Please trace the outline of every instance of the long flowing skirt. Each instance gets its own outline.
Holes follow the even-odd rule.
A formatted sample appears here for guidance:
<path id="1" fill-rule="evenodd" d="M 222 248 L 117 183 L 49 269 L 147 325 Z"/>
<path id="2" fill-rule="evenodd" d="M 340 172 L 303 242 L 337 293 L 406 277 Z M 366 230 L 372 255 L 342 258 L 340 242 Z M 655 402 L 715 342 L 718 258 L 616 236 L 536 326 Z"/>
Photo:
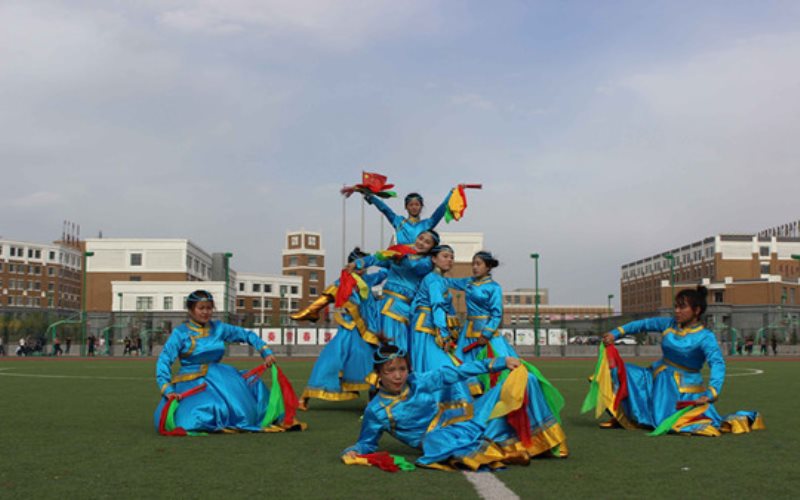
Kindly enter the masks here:
<path id="1" fill-rule="evenodd" d="M 513 463 L 526 463 L 533 457 L 541 455 L 563 458 L 568 455 L 566 437 L 556 414 L 549 406 L 538 378 L 532 374 L 527 374 L 525 379 L 509 377 L 491 389 L 474 403 L 474 415 L 468 420 L 433 430 L 426 435 L 423 441 L 423 456 L 417 461 L 421 465 L 436 468 L 462 467 L 476 470 L 484 466 L 494 468 Z M 505 402 L 511 396 L 522 402 L 530 434 L 525 440 L 526 445 L 510 424 L 506 415 L 493 416 L 501 399 Z"/>
<path id="2" fill-rule="evenodd" d="M 311 375 L 301 398 L 303 402 L 310 398 L 315 398 L 332 401 L 344 401 L 358 398 L 358 391 L 369 389 L 369 383 L 365 380 L 372 371 L 375 347 L 364 340 L 357 331 L 339 327 L 337 334 L 323 349 L 314 365 Z"/>
<path id="3" fill-rule="evenodd" d="M 242 376 L 246 371 L 221 363 L 209 363 L 205 376 L 175 384 L 175 391 L 181 393 L 206 383 L 205 389 L 198 393 L 182 399 L 174 415 L 175 425 L 191 432 L 209 432 L 242 431 L 260 432 L 266 430 L 262 423 L 267 411 L 270 392 L 262 381 L 253 377 L 246 381 Z M 154 421 L 157 431 L 162 410 L 167 401 L 167 397 L 162 397 L 154 413 Z"/>
<path id="4" fill-rule="evenodd" d="M 680 402 L 695 401 L 706 392 L 695 388 L 700 386 L 681 386 L 680 381 L 689 378 L 687 373 L 668 365 L 660 365 L 655 369 L 625 364 L 629 397 L 623 399 L 618 410 L 613 415 L 622 426 L 629 429 L 638 427 L 656 428 L 676 413 Z M 741 433 L 765 428 L 761 415 L 755 411 L 739 411 L 722 417 L 712 403 L 697 406 L 679 418 L 671 428 L 672 432 L 685 433 L 706 436 L 718 436 L 722 433 Z M 611 374 L 615 392 L 619 386 L 619 379 L 617 368 L 611 368 Z"/>

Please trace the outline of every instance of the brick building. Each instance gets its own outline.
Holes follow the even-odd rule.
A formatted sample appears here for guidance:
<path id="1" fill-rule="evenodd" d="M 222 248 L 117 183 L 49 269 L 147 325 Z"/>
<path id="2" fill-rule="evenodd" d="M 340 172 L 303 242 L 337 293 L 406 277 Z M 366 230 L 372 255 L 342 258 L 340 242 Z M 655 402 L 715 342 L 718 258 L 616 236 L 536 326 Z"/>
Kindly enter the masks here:
<path id="1" fill-rule="evenodd" d="M 302 280 L 298 308 L 306 307 L 311 301 L 319 296 L 326 286 L 325 261 L 325 250 L 323 249 L 321 233 L 300 230 L 288 232 L 286 236 L 285 247 L 282 252 L 282 275 L 298 277 Z"/>
<path id="2" fill-rule="evenodd" d="M 81 251 L 77 244 L 58 241 L 51 244 L 47 244 L 1 239 L 0 244 L 0 299 L 0 311 L 10 312 L 34 309 L 56 310 L 66 312 L 80 311 L 81 305 L 82 267 Z"/>

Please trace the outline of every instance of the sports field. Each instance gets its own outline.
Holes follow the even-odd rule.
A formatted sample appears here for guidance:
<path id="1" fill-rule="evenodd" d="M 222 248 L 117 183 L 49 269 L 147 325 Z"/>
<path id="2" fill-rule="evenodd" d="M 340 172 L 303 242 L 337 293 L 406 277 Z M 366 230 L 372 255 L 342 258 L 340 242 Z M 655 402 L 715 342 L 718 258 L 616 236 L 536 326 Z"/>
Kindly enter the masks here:
<path id="1" fill-rule="evenodd" d="M 157 436 L 152 423 L 158 393 L 154 379 L 154 359 L 3 359 L 0 363 L 0 457 L 0 498 L 414 498 L 480 498 L 475 488 L 464 474 L 424 470 L 391 474 L 372 468 L 341 465 L 338 452 L 355 441 L 359 428 L 359 415 L 366 401 L 329 403 L 312 400 L 310 411 L 299 413 L 310 429 L 301 433 L 218 435 L 172 438 Z M 757 498 L 796 497 L 800 496 L 800 436 L 797 398 L 800 393 L 800 360 L 735 360 L 728 363 L 728 377 L 718 408 L 723 414 L 740 409 L 757 409 L 763 413 L 768 430 L 744 435 L 707 438 L 674 436 L 648 437 L 645 432 L 598 429 L 592 417 L 577 412 L 587 389 L 586 376 L 592 371 L 594 360 L 546 360 L 534 361 L 566 398 L 567 404 L 562 415 L 571 453 L 569 459 L 537 459 L 526 467 L 514 466 L 493 475 L 521 498 L 677 498 Z M 299 393 L 304 385 L 313 361 L 283 361 L 281 365 Z M 385 435 L 382 448 L 413 460 L 419 454 Z M 253 368 L 258 360 L 236 359 L 231 363 L 241 368 Z"/>

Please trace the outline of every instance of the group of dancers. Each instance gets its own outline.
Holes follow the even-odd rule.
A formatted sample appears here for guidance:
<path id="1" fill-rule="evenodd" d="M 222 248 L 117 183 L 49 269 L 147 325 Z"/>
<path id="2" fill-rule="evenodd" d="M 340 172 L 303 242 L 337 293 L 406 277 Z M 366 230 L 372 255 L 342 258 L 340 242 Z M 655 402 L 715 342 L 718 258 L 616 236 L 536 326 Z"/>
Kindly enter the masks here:
<path id="1" fill-rule="evenodd" d="M 356 443 L 340 454 L 346 464 L 359 464 L 376 451 L 383 432 L 423 452 L 416 465 L 447 470 L 493 468 L 527 462 L 535 456 L 567 457 L 569 453 L 560 415 L 564 399 L 536 367 L 522 360 L 500 332 L 503 311 L 501 287 L 491 277 L 499 262 L 489 251 L 477 252 L 472 259 L 472 277 L 448 278 L 455 257 L 453 248 L 441 242 L 435 227 L 445 215 L 454 188 L 428 219 L 421 218 L 425 200 L 416 192 L 404 197 L 406 216 L 400 216 L 370 190 L 362 190 L 367 202 L 379 209 L 395 229 L 396 245 L 371 255 L 357 248 L 350 253 L 340 278 L 307 308 L 292 315 L 292 319 L 316 321 L 326 306 L 335 302 L 337 334 L 322 350 L 299 401 L 299 408 L 308 410 L 310 399 L 341 401 L 357 399 L 360 391 L 370 391 L 370 400 L 363 414 L 361 431 Z M 602 338 L 610 351 L 618 336 L 645 331 L 663 331 L 663 358 L 647 368 L 626 365 L 618 357 L 599 365 L 591 379 L 602 400 L 615 402 L 599 406 L 612 417 L 600 427 L 655 428 L 668 424 L 671 432 L 711 436 L 726 432 L 740 433 L 764 427 L 757 412 L 739 412 L 722 418 L 713 405 L 721 393 L 726 366 L 713 332 L 703 328 L 701 318 L 706 306 L 706 290 L 700 287 L 677 294 L 674 318 L 656 318 L 628 323 Z M 157 380 L 163 396 L 155 415 L 156 428 L 164 429 L 165 421 L 188 432 L 277 431 L 305 429 L 293 414 L 270 405 L 270 390 L 252 375 L 220 363 L 226 342 L 247 342 L 262 355 L 265 368 L 276 362 L 269 347 L 253 332 L 211 319 L 214 303 L 210 294 L 199 289 L 186 300 L 190 320 L 173 331 L 157 361 Z M 466 324 L 458 324 L 451 290 L 464 291 L 467 308 Z M 704 385 L 700 370 L 706 362 L 711 368 L 710 384 Z M 178 374 L 171 375 L 171 365 L 180 358 Z M 181 405 L 165 406 L 178 399 Z"/>

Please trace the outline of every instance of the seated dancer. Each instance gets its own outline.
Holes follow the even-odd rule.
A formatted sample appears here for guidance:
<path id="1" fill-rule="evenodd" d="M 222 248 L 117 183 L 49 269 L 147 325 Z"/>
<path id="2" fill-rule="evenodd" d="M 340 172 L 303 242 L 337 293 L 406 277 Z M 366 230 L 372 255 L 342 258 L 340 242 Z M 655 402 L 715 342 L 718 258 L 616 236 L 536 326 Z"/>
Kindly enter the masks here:
<path id="1" fill-rule="evenodd" d="M 314 365 L 310 378 L 300 400 L 300 407 L 306 410 L 309 397 L 332 401 L 344 401 L 358 398 L 358 391 L 369 389 L 370 385 L 366 381 L 366 377 L 371 374 L 373 354 L 379 343 L 377 302 L 372 293 L 371 288 L 383 281 L 388 273 L 382 269 L 370 274 L 365 274 L 365 269 L 351 271 L 357 284 L 345 299 L 342 308 L 335 316 L 335 321 L 338 325 L 338 330 L 335 336 L 323 349 Z M 348 255 L 348 263 L 369 255 L 356 248 Z M 342 290 L 338 279 L 334 286 Z"/>
<path id="2" fill-rule="evenodd" d="M 173 330 L 156 362 L 156 377 L 162 396 L 154 415 L 156 428 L 160 430 L 160 420 L 164 406 L 187 391 L 195 393 L 181 400 L 174 414 L 175 426 L 189 432 L 227 432 L 234 431 L 269 432 L 304 429 L 305 425 L 295 420 L 287 425 L 281 417 L 269 422 L 264 421 L 267 414 L 270 392 L 262 381 L 252 376 L 244 379 L 245 372 L 220 362 L 225 352 L 225 344 L 245 342 L 255 348 L 263 358 L 265 367 L 270 367 L 276 360 L 266 344 L 253 332 L 236 326 L 212 320 L 214 301 L 212 294 L 204 290 L 198 290 L 191 293 L 185 301 L 190 319 Z M 171 368 L 176 359 L 180 359 L 180 367 L 177 374 L 172 375 Z"/>
<path id="3" fill-rule="evenodd" d="M 356 444 L 343 451 L 342 460 L 347 464 L 363 464 L 366 455 L 376 452 L 382 432 L 388 432 L 405 444 L 423 451 L 416 464 L 424 467 L 448 470 L 458 467 L 476 470 L 485 466 L 493 469 L 509 464 L 525 464 L 533 457 L 540 455 L 566 457 L 568 453 L 565 435 L 558 421 L 558 408 L 554 411 L 545 396 L 538 376 L 530 374 L 518 359 L 509 357 L 466 363 L 458 367 L 448 366 L 426 373 L 415 371 L 409 375 L 410 368 L 407 356 L 395 346 L 381 346 L 375 355 L 375 370 L 379 376 L 380 390 L 365 410 L 360 435 Z M 447 387 L 479 375 L 506 369 L 513 370 L 469 409 L 468 417 L 449 421 L 444 414 L 447 407 L 442 403 L 441 394 Z"/>
<path id="4" fill-rule="evenodd" d="M 763 419 L 757 412 L 741 411 L 721 417 L 714 405 L 722 392 L 726 369 L 725 363 L 714 333 L 703 326 L 700 319 L 707 306 L 707 290 L 699 285 L 696 289 L 684 289 L 675 298 L 674 318 L 656 317 L 628 323 L 603 336 L 604 345 L 613 345 L 615 340 L 625 335 L 651 331 L 661 331 L 663 357 L 648 368 L 617 362 L 612 366 L 600 367 L 594 380 L 610 378 L 610 383 L 600 384 L 599 391 L 614 393 L 599 395 L 613 401 L 620 394 L 620 404 L 607 407 L 613 418 L 600 427 L 649 428 L 667 428 L 672 432 L 706 436 L 718 436 L 724 432 L 742 433 L 764 428 Z M 704 386 L 701 370 L 705 362 L 710 368 L 709 384 Z"/>
<path id="5" fill-rule="evenodd" d="M 429 219 L 419 219 L 424 205 L 423 197 L 417 193 L 409 193 L 404 200 L 404 205 L 409 217 L 404 218 L 397 214 L 378 197 L 372 194 L 365 194 L 365 200 L 376 207 L 383 213 L 396 232 L 396 243 L 401 244 L 413 244 L 421 232 L 433 229 L 446 214 L 448 202 L 452 194 L 451 190 Z"/>
<path id="6" fill-rule="evenodd" d="M 489 251 L 480 251 L 473 256 L 472 263 L 473 276 L 465 278 L 454 278 L 447 280 L 450 288 L 465 291 L 465 298 L 467 310 L 467 323 L 463 328 L 458 340 L 458 356 L 463 361 L 472 361 L 485 345 L 490 345 L 495 356 L 500 357 L 512 356 L 517 357 L 516 352 L 506 339 L 498 330 L 502 322 L 503 314 L 503 304 L 502 289 L 499 284 L 492 279 L 491 271 L 500 264 Z"/>

